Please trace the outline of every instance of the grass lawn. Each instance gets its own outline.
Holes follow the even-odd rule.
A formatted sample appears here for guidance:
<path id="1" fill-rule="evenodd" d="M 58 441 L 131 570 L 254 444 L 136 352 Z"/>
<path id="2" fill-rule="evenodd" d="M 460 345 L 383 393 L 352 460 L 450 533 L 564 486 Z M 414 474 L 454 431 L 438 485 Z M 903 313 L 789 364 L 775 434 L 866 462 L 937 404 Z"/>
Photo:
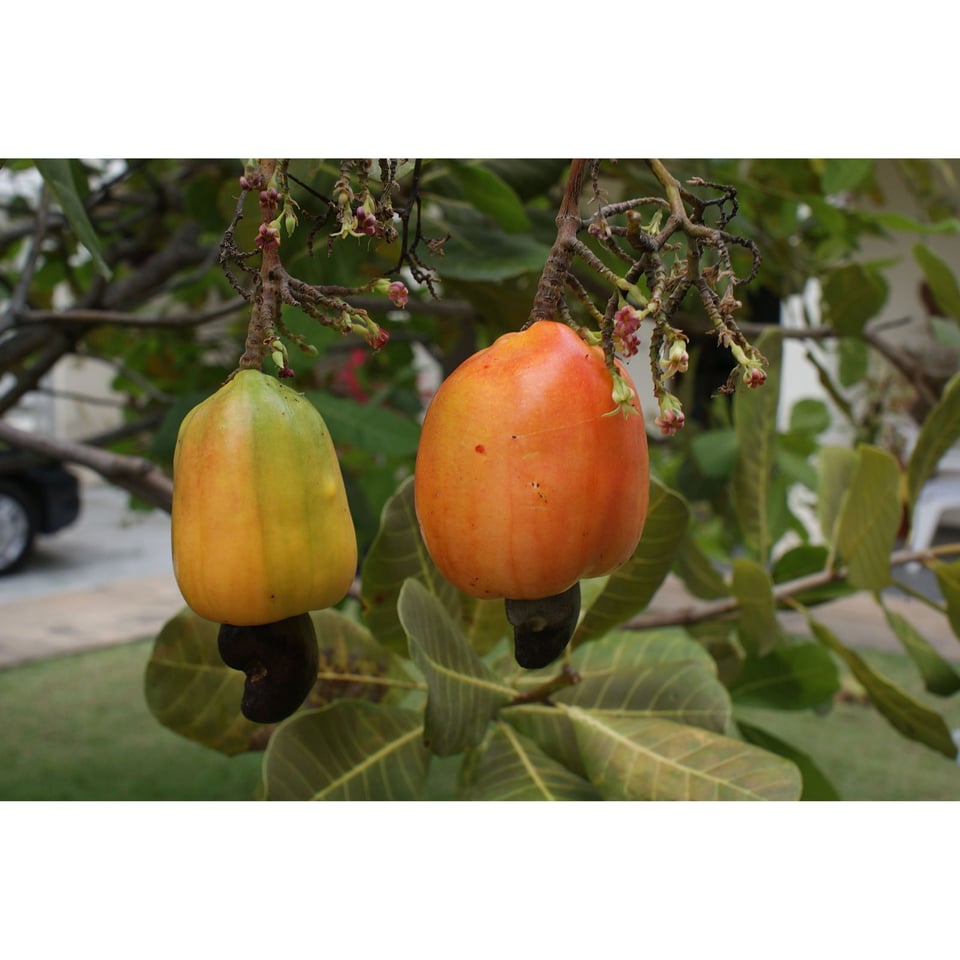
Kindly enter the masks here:
<path id="1" fill-rule="evenodd" d="M 244 800 L 252 798 L 259 781 L 260 753 L 229 758 L 180 737 L 160 725 L 148 711 L 143 694 L 143 673 L 153 645 L 148 640 L 102 650 L 36 662 L 0 672 L 0 800 Z M 828 716 L 754 709 L 743 711 L 745 718 L 809 754 L 845 800 L 960 800 L 960 765 L 898 735 L 870 706 L 838 702 Z M 960 727 L 960 695 L 946 701 L 926 694 L 911 662 L 905 656 L 861 650 L 875 668 L 945 716 L 951 729 Z"/>
<path id="2" fill-rule="evenodd" d="M 807 753 L 844 800 L 960 800 L 960 766 L 954 761 L 898 734 L 869 704 L 836 703 L 828 715 L 820 716 L 808 711 L 741 710 L 743 717 Z M 898 684 L 909 694 L 942 715 L 950 729 L 960 728 L 960 694 L 946 699 L 927 694 L 913 664 L 906 656 L 860 648 L 857 652 L 883 675 Z"/>
<path id="3" fill-rule="evenodd" d="M 0 671 L 0 800 L 250 800 L 259 782 L 261 754 L 246 754 L 231 759 L 185 739 L 161 726 L 148 711 L 143 692 L 143 676 L 153 641 L 140 641 L 108 649 L 35 662 Z"/>

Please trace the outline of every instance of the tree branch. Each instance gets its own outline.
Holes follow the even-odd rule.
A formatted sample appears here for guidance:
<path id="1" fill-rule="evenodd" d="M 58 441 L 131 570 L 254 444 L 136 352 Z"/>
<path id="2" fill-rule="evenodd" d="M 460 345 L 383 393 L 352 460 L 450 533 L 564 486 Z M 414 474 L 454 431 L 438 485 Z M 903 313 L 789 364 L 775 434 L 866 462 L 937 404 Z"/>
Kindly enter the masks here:
<path id="1" fill-rule="evenodd" d="M 724 619 L 732 617 L 739 609 L 740 601 L 732 596 L 675 610 L 637 616 L 623 624 L 624 629 L 641 630 L 670 626 L 687 626 L 714 619 Z M 802 577 L 776 585 L 772 590 L 775 603 L 782 603 L 807 591 L 822 587 L 846 579 L 847 571 L 845 567 L 838 567 Z M 921 561 L 927 561 L 939 555 L 960 554 L 960 542 L 922 550 L 902 549 L 891 554 L 888 561 L 891 567 Z"/>
<path id="2" fill-rule="evenodd" d="M 16 428 L 0 420 L 0 442 L 50 458 L 80 465 L 91 469 L 112 483 L 128 491 L 143 500 L 169 513 L 172 502 L 172 481 L 158 468 L 147 459 L 117 454 L 84 444 L 37 435 Z"/>
<path id="3" fill-rule="evenodd" d="M 247 306 L 246 301 L 241 298 L 236 298 L 218 306 L 199 313 L 160 315 L 150 315 L 98 309 L 81 309 L 57 311 L 25 310 L 20 312 L 17 319 L 24 325 L 42 324 L 85 325 L 94 326 L 110 324 L 115 326 L 134 327 L 177 327 L 198 326 L 235 312 Z"/>

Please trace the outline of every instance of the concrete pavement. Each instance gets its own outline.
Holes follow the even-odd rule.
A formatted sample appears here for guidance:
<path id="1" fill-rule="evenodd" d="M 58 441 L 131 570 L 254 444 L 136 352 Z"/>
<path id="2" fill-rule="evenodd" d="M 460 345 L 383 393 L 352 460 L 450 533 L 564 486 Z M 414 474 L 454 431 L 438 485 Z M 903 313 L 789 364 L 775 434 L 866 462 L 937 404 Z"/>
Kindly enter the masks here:
<path id="1" fill-rule="evenodd" d="M 169 544 L 169 517 L 158 510 L 144 513 L 130 511 L 126 494 L 109 486 L 97 485 L 84 488 L 84 510 L 80 521 L 71 528 L 39 542 L 35 560 L 22 572 L 0 579 L 0 669 L 34 659 L 90 649 L 155 635 L 165 622 L 184 605 L 173 576 Z M 816 608 L 815 616 L 849 645 L 903 652 L 872 597 L 862 594 Z M 889 606 L 907 619 L 945 658 L 960 662 L 960 641 L 953 635 L 944 617 L 921 602 L 901 595 L 889 595 Z M 695 603 L 678 581 L 670 577 L 648 612 L 666 611 Z M 791 613 L 784 616 L 784 626 L 792 632 L 806 633 L 801 615 Z M 926 590 L 930 582 L 918 579 L 901 571 L 897 575 Z"/>

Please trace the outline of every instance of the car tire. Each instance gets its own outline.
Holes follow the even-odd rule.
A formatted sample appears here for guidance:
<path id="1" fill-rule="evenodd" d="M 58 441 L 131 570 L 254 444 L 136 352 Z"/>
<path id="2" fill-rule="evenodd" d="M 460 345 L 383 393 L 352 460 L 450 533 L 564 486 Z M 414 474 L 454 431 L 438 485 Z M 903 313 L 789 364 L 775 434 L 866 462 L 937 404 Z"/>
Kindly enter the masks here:
<path id="1" fill-rule="evenodd" d="M 0 575 L 13 572 L 24 562 L 32 548 L 37 526 L 35 506 L 28 495 L 17 485 L 0 480 Z"/>

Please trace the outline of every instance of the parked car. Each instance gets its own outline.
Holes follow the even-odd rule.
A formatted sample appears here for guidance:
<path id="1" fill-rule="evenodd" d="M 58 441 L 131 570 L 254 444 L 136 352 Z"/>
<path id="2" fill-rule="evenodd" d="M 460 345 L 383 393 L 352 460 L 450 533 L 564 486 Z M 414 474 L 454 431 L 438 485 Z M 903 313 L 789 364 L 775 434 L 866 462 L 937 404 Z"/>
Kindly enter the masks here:
<path id="1" fill-rule="evenodd" d="M 0 450 L 0 575 L 12 572 L 24 563 L 29 555 L 37 534 L 49 534 L 64 528 L 75 522 L 80 513 L 79 483 L 77 477 L 58 462 L 42 460 L 16 451 Z"/>

